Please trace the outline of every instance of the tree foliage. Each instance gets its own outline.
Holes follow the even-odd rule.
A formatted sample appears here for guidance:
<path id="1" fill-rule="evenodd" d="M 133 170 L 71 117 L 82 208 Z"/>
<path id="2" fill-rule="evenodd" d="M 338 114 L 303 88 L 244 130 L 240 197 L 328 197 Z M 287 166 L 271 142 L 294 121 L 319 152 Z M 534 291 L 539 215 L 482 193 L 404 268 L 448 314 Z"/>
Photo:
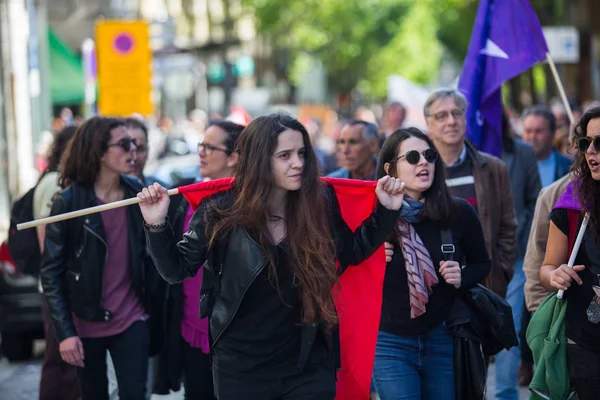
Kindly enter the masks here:
<path id="1" fill-rule="evenodd" d="M 243 0 L 244 4 L 254 10 L 259 32 L 271 36 L 276 47 L 286 49 L 291 56 L 293 70 L 298 70 L 299 66 L 306 65 L 306 55 L 319 58 L 328 72 L 328 81 L 331 88 L 337 91 L 349 91 L 357 87 L 375 98 L 385 98 L 387 77 L 391 74 L 398 74 L 417 83 L 426 84 L 435 80 L 443 58 L 449 58 L 461 65 L 466 54 L 479 0 L 269 0 Z M 553 7 L 550 0 L 534 0 L 537 6 Z"/>

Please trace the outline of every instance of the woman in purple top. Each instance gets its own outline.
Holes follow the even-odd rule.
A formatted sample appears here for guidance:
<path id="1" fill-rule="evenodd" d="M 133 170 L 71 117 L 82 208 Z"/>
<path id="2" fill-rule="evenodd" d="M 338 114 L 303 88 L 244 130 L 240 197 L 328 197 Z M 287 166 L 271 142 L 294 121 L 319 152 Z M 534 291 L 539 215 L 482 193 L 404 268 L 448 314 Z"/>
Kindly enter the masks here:
<path id="1" fill-rule="evenodd" d="M 150 305 L 152 296 L 159 297 L 155 290 L 159 278 L 146 252 L 142 217 L 138 207 L 125 207 L 47 225 L 41 271 L 41 282 L 63 360 L 78 367 L 78 374 L 84 400 L 108 398 L 106 352 L 110 351 L 116 372 L 120 400 L 145 400 L 146 382 L 150 340 L 147 320 L 153 313 Z M 59 169 L 59 183 L 64 189 L 53 202 L 51 216 L 136 196 L 143 184 L 136 178 L 127 176 L 133 167 L 136 154 L 136 143 L 121 119 L 93 117 L 79 127 L 67 147 Z"/>
<path id="2" fill-rule="evenodd" d="M 171 285 L 170 297 L 173 302 L 182 306 L 174 312 L 175 316 L 170 318 L 169 336 L 173 336 L 173 331 L 180 337 L 170 341 L 177 349 L 167 348 L 166 357 L 172 359 L 171 364 L 167 363 L 167 374 L 173 374 L 173 363 L 180 364 L 184 380 L 185 394 L 186 400 L 201 400 L 214 398 L 211 366 L 209 354 L 208 319 L 200 319 L 199 300 L 199 295 L 202 282 L 202 269 L 200 269 L 194 278 L 187 280 L 180 284 Z M 203 180 L 210 180 L 231 177 L 238 160 L 238 154 L 235 150 L 238 138 L 244 127 L 226 120 L 213 120 L 209 124 L 202 143 L 198 143 L 198 154 L 200 158 L 200 173 Z M 176 210 L 173 219 L 181 222 L 173 224 L 174 230 L 181 235 L 188 231 L 188 227 L 194 211 L 182 197 L 178 197 L 179 203 L 175 204 Z M 181 357 L 175 356 L 180 350 Z M 180 319 L 176 316 L 180 310 Z"/>

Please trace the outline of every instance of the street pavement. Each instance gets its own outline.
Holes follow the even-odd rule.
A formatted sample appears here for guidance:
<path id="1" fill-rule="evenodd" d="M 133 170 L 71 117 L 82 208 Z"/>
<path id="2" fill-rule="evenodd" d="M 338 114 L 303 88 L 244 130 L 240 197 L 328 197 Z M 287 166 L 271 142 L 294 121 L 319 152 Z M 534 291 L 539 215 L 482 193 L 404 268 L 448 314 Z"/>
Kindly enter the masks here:
<path id="1" fill-rule="evenodd" d="M 43 343 L 36 343 L 36 355 L 32 360 L 16 363 L 10 363 L 4 358 L 0 360 L 0 399 L 13 400 L 37 400 L 42 361 L 41 356 L 43 349 Z M 494 364 L 491 364 L 488 376 L 488 400 L 493 400 L 493 396 L 495 384 L 494 377 Z M 151 400 L 183 400 L 183 390 L 178 392 L 163 396 L 153 395 Z M 524 400 L 528 399 L 528 392 L 526 388 L 520 388 L 520 400 Z"/>

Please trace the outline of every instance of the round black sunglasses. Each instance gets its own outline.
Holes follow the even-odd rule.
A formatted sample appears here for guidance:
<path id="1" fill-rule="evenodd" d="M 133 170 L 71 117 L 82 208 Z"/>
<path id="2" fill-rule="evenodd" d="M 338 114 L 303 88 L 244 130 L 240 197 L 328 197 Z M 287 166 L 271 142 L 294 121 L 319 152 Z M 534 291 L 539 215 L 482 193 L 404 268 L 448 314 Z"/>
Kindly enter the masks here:
<path id="1" fill-rule="evenodd" d="M 580 151 L 584 153 L 587 152 L 588 148 L 592 143 L 596 152 L 600 152 L 600 136 L 595 136 L 594 138 L 588 137 L 582 137 L 578 139 L 577 140 L 577 146 Z"/>
<path id="2" fill-rule="evenodd" d="M 408 163 L 412 165 L 415 165 L 419 163 L 422 154 L 425 160 L 429 163 L 433 163 L 437 162 L 439 156 L 437 150 L 430 148 L 420 152 L 416 150 L 410 150 L 405 153 L 397 158 L 396 161 L 401 159 L 401 158 L 405 157 Z"/>
<path id="3" fill-rule="evenodd" d="M 132 142 L 137 148 L 137 142 L 135 138 L 131 138 L 127 137 L 129 138 L 124 138 L 112 144 L 108 144 L 107 147 L 120 147 L 126 152 L 130 152 Z"/>

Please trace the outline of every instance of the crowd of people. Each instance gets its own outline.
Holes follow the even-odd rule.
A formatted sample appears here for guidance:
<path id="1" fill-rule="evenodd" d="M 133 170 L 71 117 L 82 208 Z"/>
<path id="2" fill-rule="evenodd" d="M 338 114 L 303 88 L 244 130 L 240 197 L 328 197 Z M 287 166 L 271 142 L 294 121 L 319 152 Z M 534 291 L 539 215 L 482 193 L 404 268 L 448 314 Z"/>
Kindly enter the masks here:
<path id="1" fill-rule="evenodd" d="M 466 136 L 466 99 L 458 90 L 444 88 L 433 91 L 424 104 L 425 131 L 403 125 L 404 111 L 400 103 L 390 103 L 380 124 L 369 116 L 342 124 L 333 155 L 318 147 L 318 131 L 283 113 L 257 117 L 244 126 L 222 118 L 208 122 L 198 145 L 199 176 L 179 184 L 234 178 L 230 187 L 203 200 L 195 211 L 183 195 L 168 197 L 165 184 L 144 173 L 151 145 L 144 120 L 94 117 L 56 133 L 44 174 L 37 185 L 34 216 L 40 218 L 138 196 L 140 204 L 37 227 L 43 255 L 40 276 L 46 339 L 46 350 L 39 399 L 144 399 L 184 388 L 185 399 L 333 399 L 336 394 L 336 373 L 340 368 L 339 319 L 334 300 L 342 275 L 384 246 L 387 254 L 369 388 L 381 399 L 460 399 L 464 390 L 456 348 L 467 321 L 473 328 L 483 366 L 495 362 L 496 400 L 518 400 L 518 386 L 530 384 L 536 366 L 524 336 L 534 312 L 550 293 L 566 289 L 566 366 L 572 390 L 583 400 L 600 398 L 600 348 L 595 339 L 600 331 L 600 224 L 596 200 L 600 198 L 600 107 L 585 109 L 570 131 L 569 146 L 557 146 L 557 136 L 565 124 L 551 107 L 535 106 L 523 110 L 518 125 L 508 111 L 504 115 L 501 158 L 478 151 Z M 342 216 L 334 187 L 321 177 L 373 181 L 377 202 L 370 216 L 357 228 L 351 230 Z M 480 334 L 481 317 L 467 298 L 475 290 L 511 308 L 513 325 L 503 325 L 505 338 Z M 580 226 L 586 212 L 591 220 L 573 270 L 566 265 L 571 250 L 571 226 Z M 580 205 L 574 220 L 558 199 L 568 194 Z"/>

